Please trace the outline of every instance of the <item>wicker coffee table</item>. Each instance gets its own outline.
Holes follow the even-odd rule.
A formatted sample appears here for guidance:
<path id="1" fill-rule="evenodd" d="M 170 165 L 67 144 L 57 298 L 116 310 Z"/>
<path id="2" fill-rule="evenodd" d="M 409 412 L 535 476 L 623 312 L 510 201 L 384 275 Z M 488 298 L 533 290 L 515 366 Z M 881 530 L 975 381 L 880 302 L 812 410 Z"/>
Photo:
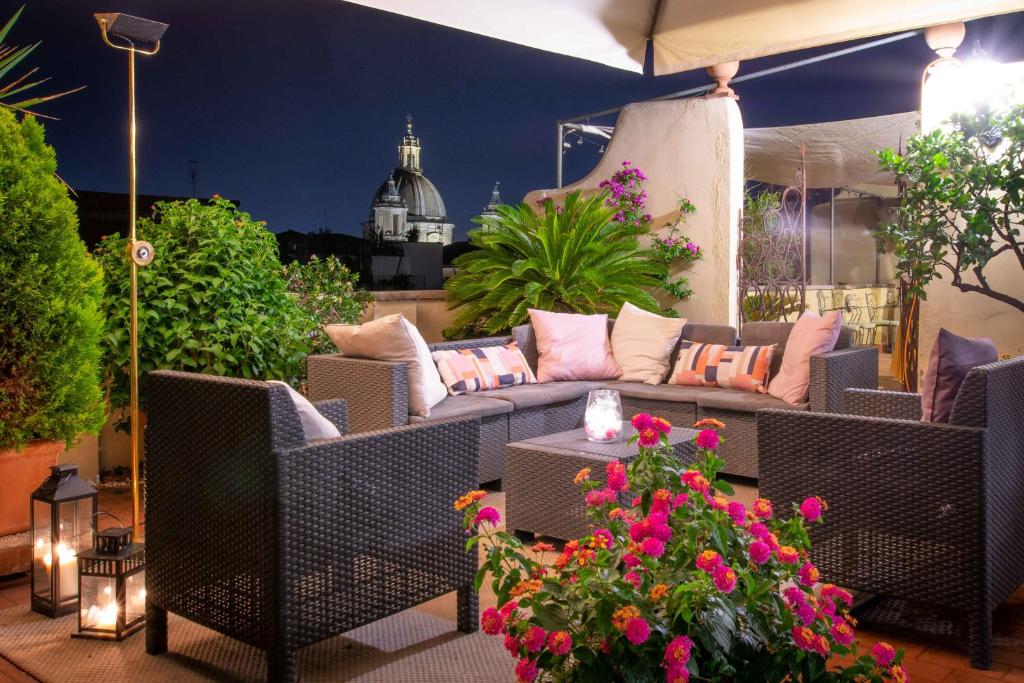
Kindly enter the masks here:
<path id="1" fill-rule="evenodd" d="M 592 468 L 591 479 L 603 482 L 606 463 L 617 459 L 626 462 L 637 456 L 638 447 L 626 441 L 635 431 L 626 421 L 622 440 L 609 443 L 596 443 L 588 440 L 582 428 L 507 444 L 506 503 L 507 529 L 524 539 L 534 534 L 567 540 L 588 534 L 590 522 L 585 515 L 586 506 L 581 488 L 573 483 L 575 475 L 584 467 Z M 685 460 L 694 454 L 693 438 L 697 432 L 691 429 L 673 428 L 669 439 L 677 456 Z"/>

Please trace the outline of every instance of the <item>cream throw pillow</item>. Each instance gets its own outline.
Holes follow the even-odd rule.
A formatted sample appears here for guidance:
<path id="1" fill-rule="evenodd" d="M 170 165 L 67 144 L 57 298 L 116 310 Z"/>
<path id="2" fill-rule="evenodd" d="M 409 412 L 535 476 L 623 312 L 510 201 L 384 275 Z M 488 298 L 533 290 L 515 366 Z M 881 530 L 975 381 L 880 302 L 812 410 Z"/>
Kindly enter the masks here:
<path id="1" fill-rule="evenodd" d="M 408 397 L 410 414 L 422 417 L 429 417 L 431 408 L 449 395 L 447 388 L 442 381 L 427 344 L 416 328 L 400 314 L 393 314 L 359 325 L 327 325 L 323 329 L 343 355 L 378 360 L 404 362 L 408 364 L 408 376 L 409 382 Z"/>
<path id="2" fill-rule="evenodd" d="M 621 381 L 638 381 L 654 385 L 662 383 L 669 370 L 672 352 L 687 321 L 682 318 L 669 318 L 650 313 L 625 301 L 616 319 L 611 335 L 611 345 L 614 358 L 622 369 Z"/>
<path id="3" fill-rule="evenodd" d="M 321 414 L 307 398 L 283 381 L 269 380 L 269 383 L 281 385 L 287 389 L 295 406 L 302 424 L 305 438 L 307 442 L 318 440 L 336 438 L 341 436 L 337 426 Z"/>

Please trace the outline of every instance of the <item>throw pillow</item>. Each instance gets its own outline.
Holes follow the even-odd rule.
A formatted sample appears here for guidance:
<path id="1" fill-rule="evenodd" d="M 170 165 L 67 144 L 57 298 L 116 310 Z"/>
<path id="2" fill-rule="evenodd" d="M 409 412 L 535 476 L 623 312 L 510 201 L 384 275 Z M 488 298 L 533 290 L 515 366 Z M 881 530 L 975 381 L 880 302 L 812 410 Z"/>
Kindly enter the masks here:
<path id="1" fill-rule="evenodd" d="M 408 397 L 410 414 L 429 418 L 431 408 L 447 396 L 449 392 L 441 379 L 428 346 L 416 328 L 400 314 L 393 314 L 359 325 L 328 325 L 324 327 L 326 334 L 344 355 L 361 358 L 408 363 L 409 386 Z"/>
<path id="2" fill-rule="evenodd" d="M 995 346 L 991 339 L 983 338 L 972 339 L 959 336 L 941 327 L 930 355 L 929 364 L 923 381 L 922 398 L 922 420 L 932 422 L 948 422 L 956 396 L 968 372 L 974 367 L 998 361 L 998 354 Z"/>
<path id="3" fill-rule="evenodd" d="M 622 370 L 621 381 L 637 381 L 655 385 L 662 383 L 670 367 L 671 355 L 678 341 L 686 319 L 660 316 L 625 302 L 618 315 L 611 334 L 612 355 Z"/>
<path id="4" fill-rule="evenodd" d="M 504 346 L 491 346 L 465 349 L 434 351 L 433 356 L 442 379 L 451 395 L 458 395 L 478 391 L 497 389 L 522 384 L 536 383 L 537 381 L 518 345 L 514 341 Z"/>
<path id="5" fill-rule="evenodd" d="M 761 346 L 729 346 L 688 341 L 684 340 L 680 344 L 676 362 L 669 384 L 728 388 L 765 394 L 771 360 L 777 345 Z"/>
<path id="6" fill-rule="evenodd" d="M 271 379 L 269 383 L 284 386 L 288 391 L 295 406 L 302 424 L 305 438 L 307 442 L 315 440 L 336 438 L 342 435 L 336 426 L 319 412 L 308 399 L 285 382 Z"/>
<path id="7" fill-rule="evenodd" d="M 621 369 L 612 355 L 608 332 L 608 316 L 603 314 L 593 315 L 558 313 L 529 309 L 529 313 L 536 338 L 539 356 L 537 378 L 540 383 L 562 380 L 601 380 L 618 378 L 621 374 Z"/>
<path id="8" fill-rule="evenodd" d="M 792 404 L 805 403 L 808 398 L 810 379 L 810 356 L 830 352 L 835 348 L 842 324 L 841 311 L 829 311 L 823 317 L 808 309 L 799 318 L 794 325 L 785 344 L 781 366 L 777 375 L 771 380 L 767 390 L 770 395 Z"/>

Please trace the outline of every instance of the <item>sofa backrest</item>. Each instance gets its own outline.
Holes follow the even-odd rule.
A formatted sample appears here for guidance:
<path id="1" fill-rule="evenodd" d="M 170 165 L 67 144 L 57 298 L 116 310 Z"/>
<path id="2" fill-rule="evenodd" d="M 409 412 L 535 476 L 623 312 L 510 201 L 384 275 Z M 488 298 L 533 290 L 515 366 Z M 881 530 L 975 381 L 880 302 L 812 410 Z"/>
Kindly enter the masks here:
<path id="1" fill-rule="evenodd" d="M 759 346 L 777 344 L 778 346 L 773 357 L 769 374 L 769 378 L 774 377 L 780 369 L 787 341 L 795 323 L 783 321 L 760 321 L 745 323 L 742 329 L 742 337 L 739 343 L 744 346 Z M 835 348 L 837 350 L 849 348 L 853 345 L 853 330 L 844 324 L 840 329 L 840 333 Z"/>

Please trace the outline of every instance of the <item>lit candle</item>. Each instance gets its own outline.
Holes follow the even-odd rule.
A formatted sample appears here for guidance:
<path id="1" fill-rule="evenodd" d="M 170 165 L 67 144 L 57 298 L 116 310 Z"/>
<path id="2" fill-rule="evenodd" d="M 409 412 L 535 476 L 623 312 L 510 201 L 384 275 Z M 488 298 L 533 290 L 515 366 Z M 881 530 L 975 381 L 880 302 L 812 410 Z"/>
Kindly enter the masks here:
<path id="1" fill-rule="evenodd" d="M 77 554 L 66 543 L 60 542 L 57 546 L 57 550 L 59 565 L 60 599 L 76 596 L 78 589 L 77 582 L 78 577 L 77 564 Z M 52 554 L 48 551 L 43 557 L 43 562 L 48 572 L 52 570 Z M 40 546 L 41 541 L 37 541 L 37 546 Z"/>

